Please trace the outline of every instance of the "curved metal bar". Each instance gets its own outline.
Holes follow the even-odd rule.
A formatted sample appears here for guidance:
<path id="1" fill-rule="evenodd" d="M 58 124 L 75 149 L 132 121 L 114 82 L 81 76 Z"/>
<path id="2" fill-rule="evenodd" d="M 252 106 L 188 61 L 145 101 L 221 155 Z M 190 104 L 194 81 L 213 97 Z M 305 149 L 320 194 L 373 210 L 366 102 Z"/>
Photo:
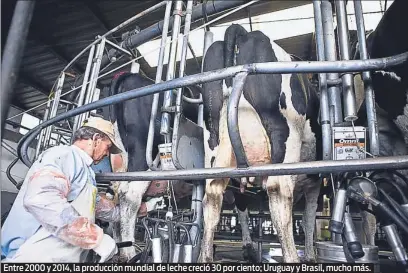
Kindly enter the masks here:
<path id="1" fill-rule="evenodd" d="M 280 62 L 258 63 L 235 66 L 178 78 L 168 81 L 155 84 L 132 90 L 105 98 L 71 110 L 46 121 L 35 127 L 24 135 L 20 140 L 18 144 L 17 151 L 20 158 L 25 165 L 29 167 L 33 164 L 29 159 L 27 154 L 29 143 L 33 141 L 43 128 L 73 116 L 102 107 L 113 104 L 136 98 L 154 94 L 162 91 L 219 80 L 233 76 L 240 72 L 247 72 L 253 74 L 259 73 L 270 74 L 307 73 L 347 72 L 345 71 L 356 72 L 371 70 L 379 70 L 398 65 L 408 60 L 408 52 L 407 52 L 390 57 L 364 60 L 339 61 Z"/>
<path id="2" fill-rule="evenodd" d="M 154 11 L 159 8 L 167 4 L 167 1 L 163 1 L 145 10 L 123 22 L 117 26 L 101 36 L 97 38 L 94 42 L 89 45 L 84 49 L 75 57 L 67 64 L 61 72 L 62 73 L 65 71 L 79 58 L 90 48 L 98 43 L 104 38 L 113 33 L 125 27 L 134 21 L 144 16 L 149 13 Z"/>
<path id="3" fill-rule="evenodd" d="M 353 160 L 347 160 L 347 165 L 342 161 L 329 160 L 325 161 L 318 161 L 291 163 L 268 164 L 260 166 L 251 166 L 245 169 L 231 168 L 209 168 L 176 170 L 166 171 L 156 171 L 146 172 L 142 171 L 136 172 L 108 173 L 102 173 L 96 174 L 97 181 L 142 181 L 165 180 L 188 180 L 218 179 L 246 177 L 265 176 L 291 175 L 304 174 L 332 173 L 348 171 L 364 171 L 380 169 L 408 169 L 408 156 L 395 156 L 391 157 L 384 157 Z"/>
<path id="4" fill-rule="evenodd" d="M 240 136 L 238 120 L 238 109 L 239 103 L 243 90 L 244 85 L 248 74 L 247 72 L 241 72 L 234 77 L 233 82 L 232 90 L 229 101 L 227 107 L 227 121 L 228 131 L 230 139 L 236 159 L 237 167 L 240 168 L 245 168 L 249 167 L 243 144 Z"/>

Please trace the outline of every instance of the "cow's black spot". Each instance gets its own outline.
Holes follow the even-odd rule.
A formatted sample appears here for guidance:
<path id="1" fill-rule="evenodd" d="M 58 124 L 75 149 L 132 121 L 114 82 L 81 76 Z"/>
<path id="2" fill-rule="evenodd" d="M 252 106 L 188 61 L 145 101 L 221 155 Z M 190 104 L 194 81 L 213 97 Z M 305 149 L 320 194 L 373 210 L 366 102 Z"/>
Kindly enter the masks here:
<path id="1" fill-rule="evenodd" d="M 286 109 L 287 108 L 286 101 L 286 97 L 285 93 L 282 93 L 280 97 L 280 105 L 282 109 Z"/>

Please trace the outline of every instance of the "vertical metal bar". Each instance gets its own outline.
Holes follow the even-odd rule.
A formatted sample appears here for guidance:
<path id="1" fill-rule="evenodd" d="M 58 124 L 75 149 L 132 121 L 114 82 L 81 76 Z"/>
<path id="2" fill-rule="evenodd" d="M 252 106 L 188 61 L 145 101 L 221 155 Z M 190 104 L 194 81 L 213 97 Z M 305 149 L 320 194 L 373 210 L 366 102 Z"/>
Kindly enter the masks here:
<path id="1" fill-rule="evenodd" d="M 365 99 L 367 114 L 367 119 L 369 131 L 370 145 L 370 153 L 375 156 L 379 156 L 379 141 L 377 119 L 376 114 L 375 101 L 375 97 L 372 86 L 371 75 L 369 71 L 363 71 L 362 75 L 365 91 Z M 361 60 L 365 60 L 368 59 L 367 46 L 366 48 L 365 25 L 363 15 L 362 5 L 360 0 L 354 0 L 354 5 L 356 20 L 358 40 L 359 45 L 360 57 Z"/>
<path id="2" fill-rule="evenodd" d="M 97 82 L 100 69 L 101 65 L 102 56 L 103 56 L 106 39 L 107 38 L 102 38 L 100 43 L 98 45 L 96 51 L 96 55 L 93 61 L 94 62 L 93 64 L 91 76 L 86 95 L 84 104 L 87 104 L 91 102 L 93 95 Z M 87 113 L 84 113 L 81 120 L 80 119 L 80 123 L 81 125 L 82 121 L 88 118 L 90 114 L 90 112 L 85 112 Z"/>
<path id="3" fill-rule="evenodd" d="M 320 115 L 322 131 L 323 160 L 332 160 L 331 137 L 332 130 L 331 132 L 330 114 L 328 97 L 327 88 L 327 79 L 325 73 L 320 73 L 319 76 L 320 110 Z M 324 44 L 322 24 L 321 8 L 320 4 L 320 0 L 313 0 L 314 16 L 315 29 L 316 37 L 316 45 L 317 57 L 318 61 L 325 61 Z"/>
<path id="4" fill-rule="evenodd" d="M 65 73 L 62 73 L 59 78 L 58 81 L 51 110 L 50 111 L 50 118 L 54 118 L 56 115 L 58 110 L 60 97 L 64 82 L 65 78 Z M 49 145 L 49 143 L 51 136 L 53 125 L 49 126 L 48 126 L 46 130 L 44 142 L 44 149 L 47 149 Z"/>
<path id="5" fill-rule="evenodd" d="M 346 4 L 344 0 L 335 1 L 336 11 L 337 25 L 340 54 L 342 60 L 350 60 L 350 49 L 348 33 L 348 24 L 346 8 Z M 357 119 L 356 105 L 356 101 L 354 89 L 354 85 L 353 74 L 346 73 L 342 76 L 343 90 L 344 119 L 346 121 L 353 121 Z"/>
<path id="6" fill-rule="evenodd" d="M 38 140 L 36 148 L 35 158 L 37 158 L 41 152 L 42 151 L 43 141 L 46 129 L 42 129 L 44 130 L 41 130 Z M 51 101 L 49 100 L 48 99 L 46 109 L 43 118 L 42 123 L 44 122 L 48 119 L 50 107 L 51 107 Z"/>
<path id="7" fill-rule="evenodd" d="M 175 6 L 174 11 L 174 19 L 172 35 L 172 40 L 168 63 L 167 70 L 166 81 L 174 79 L 174 73 L 175 69 L 177 52 L 178 42 L 178 36 L 180 32 L 183 1 L 177 0 Z M 162 115 L 160 133 L 165 136 L 166 143 L 171 142 L 170 129 L 170 120 L 171 116 L 168 112 L 164 112 Z M 173 94 L 173 90 L 167 90 L 164 94 L 163 108 L 167 111 L 170 106 L 171 106 L 172 102 Z"/>
<path id="8" fill-rule="evenodd" d="M 193 181 L 193 191 L 191 208 L 196 212 L 196 217 L 194 222 L 199 226 L 200 230 L 198 230 L 196 226 L 192 226 L 190 230 L 190 234 L 191 238 L 196 238 L 198 231 L 199 233 L 203 224 L 203 217 L 202 219 L 203 211 L 203 207 L 202 202 L 204 195 L 204 185 L 205 181 L 203 180 L 201 181 Z M 204 47 L 203 52 L 202 63 L 204 62 L 204 58 L 207 51 L 210 46 L 213 42 L 213 33 L 210 31 L 206 31 L 204 35 Z M 193 262 L 196 262 L 200 253 L 201 247 L 201 238 L 199 238 L 193 250 Z M 200 103 L 198 111 L 198 118 L 197 123 L 200 127 L 204 127 L 203 107 L 203 103 Z M 200 93 L 200 99 L 202 99 L 202 95 Z"/>
<path id="9" fill-rule="evenodd" d="M 35 5 L 35 0 L 31 1 L 17 1 L 12 18 L 10 27 L 4 49 L 1 66 L 2 66 L 1 77 L 1 94 L 0 98 L 1 102 L 1 139 L 3 138 L 4 128 L 12 98 L 13 92 L 24 51 L 26 42 L 26 38 L 28 33 Z"/>
<path id="10" fill-rule="evenodd" d="M 327 0 L 322 0 L 321 4 L 322 18 L 323 28 L 325 57 L 327 61 L 337 61 L 336 52 L 336 46 L 334 32 L 332 12 L 332 4 Z M 331 111 L 334 115 L 334 123 L 339 123 L 343 121 L 342 115 L 343 117 L 342 111 L 340 90 L 338 86 L 330 86 L 328 90 Z M 338 81 L 339 77 L 338 73 L 327 73 L 327 78 L 333 82 Z"/>
<path id="11" fill-rule="evenodd" d="M 188 0 L 186 10 L 186 14 L 184 28 L 184 34 L 182 47 L 180 64 L 179 71 L 179 77 L 183 77 L 185 69 L 187 57 L 187 52 L 189 35 L 191 23 L 191 18 L 193 2 L 192 0 Z M 181 107 L 182 99 L 182 88 L 178 88 L 177 90 L 176 105 L 177 107 Z"/>
<path id="12" fill-rule="evenodd" d="M 153 99 L 149 128 L 148 136 L 147 140 L 146 157 L 147 164 L 151 170 L 158 170 L 153 161 L 152 153 L 153 149 L 153 143 L 155 132 L 155 122 L 157 114 L 160 93 L 155 93 Z M 167 1 L 165 13 L 163 28 L 159 53 L 157 70 L 156 71 L 156 76 L 155 83 L 160 83 L 162 80 L 162 75 L 164 59 L 165 50 L 169 25 L 172 4 L 172 0 Z"/>
<path id="13" fill-rule="evenodd" d="M 89 74 L 92 66 L 94 54 L 95 52 L 95 45 L 93 45 L 90 49 L 86 68 L 84 73 L 84 77 L 78 101 L 77 102 L 77 107 L 81 107 L 84 103 L 86 87 L 89 85 L 87 83 L 89 78 Z M 75 117 L 73 129 L 73 135 L 75 132 L 80 126 L 82 120 L 83 114 L 75 116 Z"/>

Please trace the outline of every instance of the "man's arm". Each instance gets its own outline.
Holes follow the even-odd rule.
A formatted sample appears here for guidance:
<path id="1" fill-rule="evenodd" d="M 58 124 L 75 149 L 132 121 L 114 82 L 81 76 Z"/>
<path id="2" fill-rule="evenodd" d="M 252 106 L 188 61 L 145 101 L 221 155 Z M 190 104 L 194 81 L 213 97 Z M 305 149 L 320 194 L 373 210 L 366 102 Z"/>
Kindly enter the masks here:
<path id="1" fill-rule="evenodd" d="M 43 168 L 34 173 L 27 182 L 27 190 L 24 199 L 24 206 L 40 223 L 49 232 L 63 240 L 73 245 L 78 246 L 84 249 L 92 249 L 100 245 L 102 241 L 105 237 L 102 229 L 96 225 L 92 223 L 85 217 L 80 216 L 67 200 L 68 192 L 69 194 L 72 180 L 80 178 L 85 172 L 73 154 L 68 152 L 63 155 L 57 156 L 50 155 L 42 159 L 46 163 Z"/>
<path id="2" fill-rule="evenodd" d="M 117 204 L 116 206 L 114 201 L 109 199 L 103 194 L 98 194 L 96 201 L 95 217 L 103 221 L 110 222 L 118 222 L 120 219 L 120 212 L 119 207 Z"/>

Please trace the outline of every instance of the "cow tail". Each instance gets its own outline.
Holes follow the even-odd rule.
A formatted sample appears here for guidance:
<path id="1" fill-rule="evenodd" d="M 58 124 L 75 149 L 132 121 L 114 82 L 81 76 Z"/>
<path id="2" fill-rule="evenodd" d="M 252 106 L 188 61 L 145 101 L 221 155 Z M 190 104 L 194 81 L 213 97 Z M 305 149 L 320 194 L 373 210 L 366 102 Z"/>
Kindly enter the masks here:
<path id="1" fill-rule="evenodd" d="M 224 66 L 225 68 L 229 67 L 234 66 L 235 50 L 235 49 L 237 42 L 237 37 L 240 36 L 246 35 L 248 33 L 241 25 L 237 24 L 233 24 L 229 27 L 228 27 L 225 33 L 224 38 Z M 230 77 L 225 80 L 227 87 L 233 86 L 232 85 L 232 78 Z"/>

